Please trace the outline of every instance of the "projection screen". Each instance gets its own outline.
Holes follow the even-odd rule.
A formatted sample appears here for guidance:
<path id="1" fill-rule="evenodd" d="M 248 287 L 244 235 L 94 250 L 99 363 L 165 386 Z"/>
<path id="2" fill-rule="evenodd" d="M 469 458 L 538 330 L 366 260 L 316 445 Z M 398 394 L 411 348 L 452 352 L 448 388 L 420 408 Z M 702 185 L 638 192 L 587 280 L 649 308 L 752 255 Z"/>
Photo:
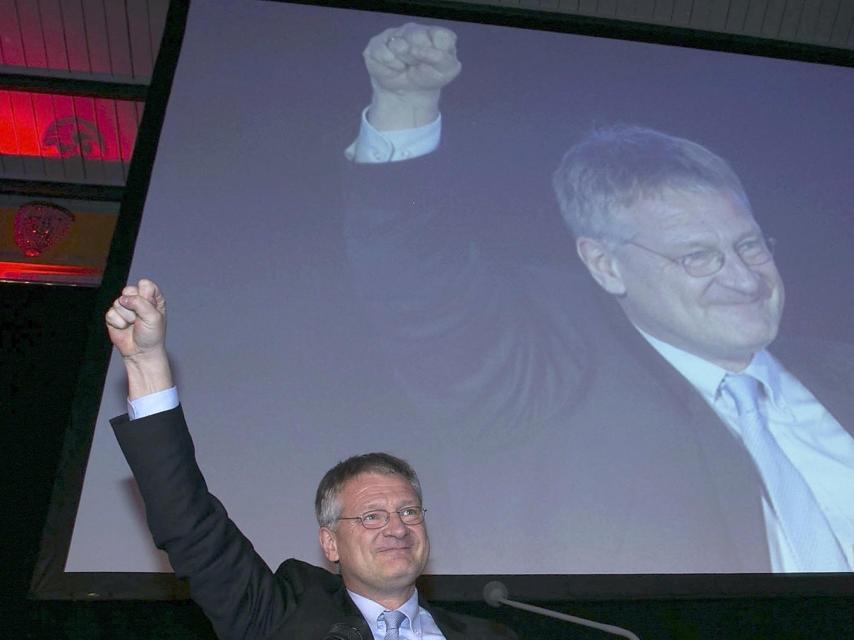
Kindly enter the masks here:
<path id="1" fill-rule="evenodd" d="M 271 567 L 291 556 L 322 565 L 313 510 L 313 494 L 323 471 L 354 452 L 387 451 L 410 461 L 422 477 L 432 545 L 428 574 L 443 576 L 493 574 L 752 574 L 772 572 L 767 552 L 737 552 L 738 518 L 756 517 L 761 489 L 733 486 L 741 464 L 709 453 L 737 443 L 718 420 L 719 433 L 708 436 L 703 398 L 667 367 L 627 322 L 617 299 L 599 288 L 580 261 L 551 189 L 551 177 L 565 151 L 589 131 L 622 123 L 650 128 L 697 142 L 727 160 L 741 179 L 762 232 L 776 240 L 774 258 L 787 292 L 780 333 L 768 349 L 821 400 L 845 431 L 854 429 L 852 242 L 854 73 L 847 67 L 537 30 L 416 18 L 455 31 L 462 73 L 443 93 L 441 145 L 428 156 L 387 165 L 355 166 L 344 157 L 372 95 L 361 52 L 371 36 L 408 20 L 405 16 L 272 2 L 200 2 L 192 4 L 132 264 L 131 280 L 150 276 L 162 286 L 169 304 L 168 342 L 180 395 L 209 486 Z M 115 356 L 109 368 L 65 571 L 72 572 L 170 572 L 168 561 L 151 543 L 136 490 L 107 420 L 126 411 L 123 368 Z M 851 435 L 837 439 L 840 483 L 831 499 L 854 498 Z M 817 365 L 837 385 L 824 397 L 805 372 Z M 760 526 L 756 549 L 767 542 Z"/>

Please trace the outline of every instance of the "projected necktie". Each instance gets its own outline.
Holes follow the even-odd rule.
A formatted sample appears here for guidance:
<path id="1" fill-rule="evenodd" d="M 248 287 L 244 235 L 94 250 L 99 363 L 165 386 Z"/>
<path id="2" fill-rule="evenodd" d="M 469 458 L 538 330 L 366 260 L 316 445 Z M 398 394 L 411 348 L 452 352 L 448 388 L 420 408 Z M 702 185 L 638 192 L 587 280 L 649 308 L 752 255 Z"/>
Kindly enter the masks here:
<path id="1" fill-rule="evenodd" d="M 386 632 L 383 640 L 399 640 L 399 632 L 400 626 L 406 615 L 400 611 L 395 610 L 385 612 L 383 615 L 386 625 Z"/>
<path id="2" fill-rule="evenodd" d="M 758 401 L 760 382 L 750 375 L 726 375 L 721 389 L 734 400 L 741 425 L 743 443 L 752 457 L 763 479 L 769 498 L 795 553 L 801 571 L 847 571 L 847 562 L 827 521 L 808 485 L 773 437 L 759 408 Z"/>

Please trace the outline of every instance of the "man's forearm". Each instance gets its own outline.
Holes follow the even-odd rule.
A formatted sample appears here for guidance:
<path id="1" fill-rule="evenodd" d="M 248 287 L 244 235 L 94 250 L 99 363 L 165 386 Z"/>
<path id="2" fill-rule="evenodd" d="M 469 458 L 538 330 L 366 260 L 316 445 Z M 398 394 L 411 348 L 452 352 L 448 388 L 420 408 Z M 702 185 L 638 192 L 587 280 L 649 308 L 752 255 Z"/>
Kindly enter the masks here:
<path id="1" fill-rule="evenodd" d="M 125 357 L 124 361 L 128 380 L 128 399 L 132 401 L 144 396 L 166 390 L 174 386 L 167 354 L 163 349 L 140 356 Z"/>

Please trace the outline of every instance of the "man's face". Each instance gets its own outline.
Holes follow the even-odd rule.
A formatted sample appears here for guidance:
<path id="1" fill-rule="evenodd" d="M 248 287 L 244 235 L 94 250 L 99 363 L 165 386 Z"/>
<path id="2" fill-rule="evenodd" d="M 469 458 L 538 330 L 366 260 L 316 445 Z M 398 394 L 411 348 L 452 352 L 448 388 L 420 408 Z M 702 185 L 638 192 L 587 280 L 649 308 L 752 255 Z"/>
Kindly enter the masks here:
<path id="1" fill-rule="evenodd" d="M 404 525 L 396 511 L 406 506 L 420 506 L 420 502 L 414 490 L 406 479 L 396 474 L 363 473 L 350 479 L 339 494 L 342 517 L 360 516 L 366 512 L 377 509 L 390 511 L 390 521 L 381 529 L 367 529 L 357 520 L 339 520 L 334 531 L 323 527 L 320 532 L 321 545 L 328 560 L 339 563 L 342 577 L 348 589 L 379 602 L 401 596 L 404 600 L 411 594 L 414 583 L 425 567 L 429 552 L 429 543 L 425 524 Z"/>
<path id="2" fill-rule="evenodd" d="M 761 231 L 745 204 L 729 193 L 701 192 L 668 190 L 658 197 L 640 201 L 626 217 L 635 233 L 630 242 L 613 249 L 613 266 L 624 291 L 615 291 L 626 314 L 635 325 L 652 336 L 731 370 L 742 370 L 755 352 L 767 346 L 776 336 L 784 304 L 784 287 L 773 260 L 757 265 L 747 265 L 737 252 L 752 240 L 762 241 Z M 693 278 L 678 264 L 663 257 L 677 258 L 708 249 L 721 251 L 726 259 L 722 268 L 714 274 Z"/>

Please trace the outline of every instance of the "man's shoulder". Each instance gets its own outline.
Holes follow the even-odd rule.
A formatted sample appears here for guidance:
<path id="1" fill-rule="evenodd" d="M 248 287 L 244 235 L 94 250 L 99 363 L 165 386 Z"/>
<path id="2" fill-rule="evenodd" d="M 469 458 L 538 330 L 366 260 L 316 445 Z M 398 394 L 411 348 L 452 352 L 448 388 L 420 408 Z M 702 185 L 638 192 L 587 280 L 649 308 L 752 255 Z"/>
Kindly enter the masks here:
<path id="1" fill-rule="evenodd" d="M 286 581 L 297 595 L 308 590 L 319 589 L 330 593 L 334 593 L 341 590 L 343 586 L 340 576 L 318 566 L 293 558 L 289 558 L 280 564 L 275 573 L 277 579 Z"/>
<path id="2" fill-rule="evenodd" d="M 788 369 L 796 374 L 807 371 L 814 371 L 821 372 L 830 380 L 841 382 L 849 380 L 854 372 L 854 344 L 843 341 L 801 336 L 781 335 L 768 349 Z"/>
<path id="3" fill-rule="evenodd" d="M 517 285 L 527 293 L 529 307 L 535 312 L 549 317 L 578 331 L 602 325 L 601 316 L 616 313 L 621 319 L 622 313 L 611 297 L 601 289 L 584 269 L 573 263 L 565 264 L 525 264 L 513 276 L 517 281 Z"/>
<path id="4" fill-rule="evenodd" d="M 811 354 L 823 359 L 836 355 L 840 361 L 850 361 L 850 357 L 854 350 L 854 344 L 836 339 L 821 338 L 813 336 L 805 336 L 785 333 L 781 334 L 768 349 L 773 353 L 779 353 L 783 355 L 798 355 L 806 358 Z"/>

